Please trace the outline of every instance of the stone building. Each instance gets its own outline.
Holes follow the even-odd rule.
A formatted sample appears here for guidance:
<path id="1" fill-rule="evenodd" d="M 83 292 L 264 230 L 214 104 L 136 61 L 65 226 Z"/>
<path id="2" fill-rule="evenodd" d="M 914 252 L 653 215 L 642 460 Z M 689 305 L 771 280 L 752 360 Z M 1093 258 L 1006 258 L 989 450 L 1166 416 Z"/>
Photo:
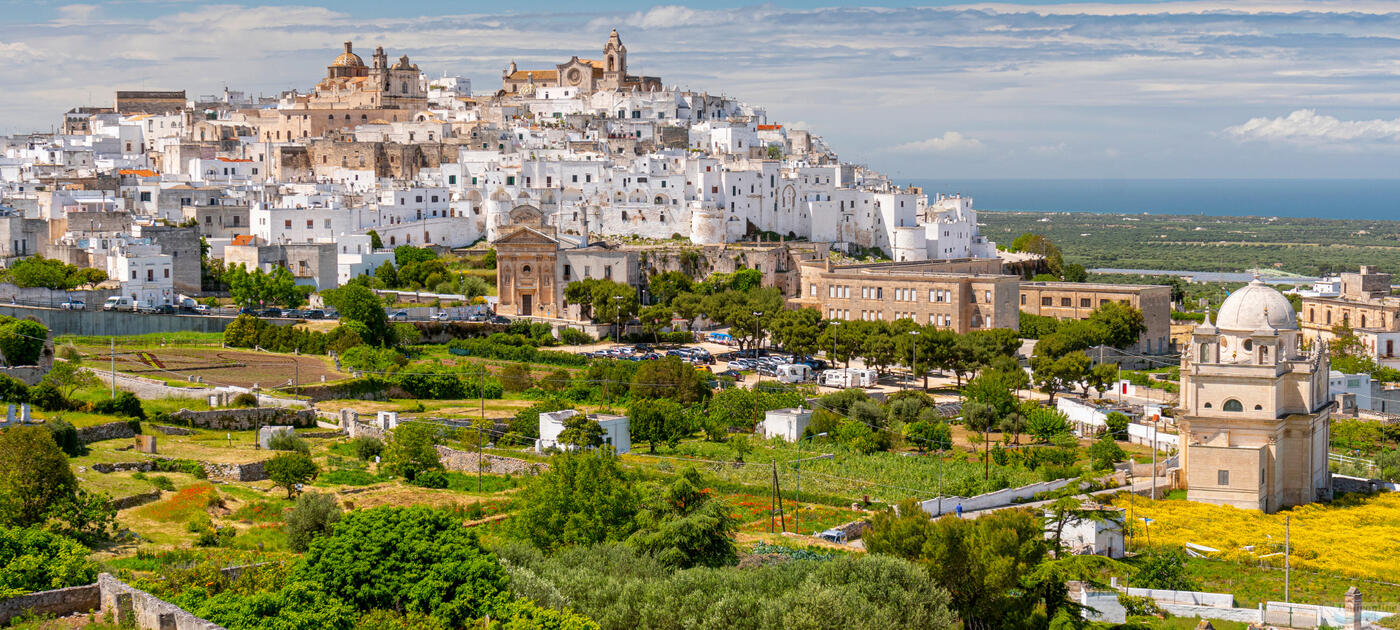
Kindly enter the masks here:
<path id="1" fill-rule="evenodd" d="M 187 104 L 186 94 L 182 89 L 177 91 L 116 91 L 115 96 L 115 112 L 121 114 L 165 114 L 179 111 L 185 108 Z"/>
<path id="2" fill-rule="evenodd" d="M 552 69 L 532 70 L 520 70 L 513 61 L 502 75 L 502 91 L 507 94 L 533 95 L 536 89 L 548 87 L 574 87 L 584 94 L 608 90 L 625 90 L 658 91 L 662 89 L 661 79 L 657 77 L 635 76 L 627 74 L 627 50 L 614 28 L 604 46 L 602 60 L 582 59 L 576 56 Z"/>
<path id="3" fill-rule="evenodd" d="M 1020 324 L 1017 303 L 1018 276 L 1000 274 L 1001 260 L 993 258 L 899 263 L 882 263 L 836 266 L 826 259 L 800 263 L 802 278 L 799 297 L 789 300 L 792 305 L 817 309 L 824 318 L 842 320 L 893 321 L 899 319 L 911 319 L 920 324 L 930 324 L 960 333 L 998 328 L 1015 329 Z"/>
<path id="4" fill-rule="evenodd" d="M 1391 297 L 1391 274 L 1382 273 L 1372 266 L 1361 266 L 1357 273 L 1340 273 L 1340 293 L 1334 296 L 1316 295 L 1303 295 L 1299 317 L 1304 340 L 1310 342 L 1317 339 L 1332 339 L 1332 328 L 1342 323 L 1358 331 L 1400 332 L 1400 297 Z"/>
<path id="5" fill-rule="evenodd" d="M 510 212 L 510 227 L 504 236 L 491 243 L 497 252 L 498 302 L 497 313 L 517 317 L 580 320 L 582 315 L 578 307 L 565 304 L 563 293 L 568 283 L 587 278 L 596 278 L 612 280 L 635 288 L 643 279 L 635 252 L 618 250 L 603 244 L 586 244 L 556 234 L 553 227 L 546 226 L 541 211 L 531 206 L 519 206 Z"/>
<path id="6" fill-rule="evenodd" d="M 1131 351 L 1152 354 L 1162 354 L 1171 351 L 1171 287 L 1163 285 L 1130 285 L 1060 282 L 1028 282 L 1020 283 L 1019 309 L 1027 313 L 1051 317 L 1062 320 L 1086 320 L 1094 309 L 1109 302 L 1118 302 L 1142 311 L 1146 329 Z"/>
<path id="7" fill-rule="evenodd" d="M 1294 310 L 1284 295 L 1256 280 L 1225 299 L 1214 324 L 1208 320 L 1194 330 L 1190 346 L 1183 352 L 1181 368 L 1181 407 L 1179 415 L 1181 463 L 1190 500 L 1272 512 L 1288 507 L 1332 498 L 1328 456 L 1332 402 L 1328 390 L 1329 363 L 1325 341 L 1305 353 Z"/>

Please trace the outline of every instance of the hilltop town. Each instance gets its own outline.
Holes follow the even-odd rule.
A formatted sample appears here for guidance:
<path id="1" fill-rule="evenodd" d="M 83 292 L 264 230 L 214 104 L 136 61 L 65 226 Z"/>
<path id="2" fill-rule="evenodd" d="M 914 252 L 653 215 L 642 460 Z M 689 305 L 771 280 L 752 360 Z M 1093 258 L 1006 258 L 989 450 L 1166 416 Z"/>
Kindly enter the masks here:
<path id="1" fill-rule="evenodd" d="M 1397 627 L 1400 409 L 1400 307 L 1390 275 L 1362 261 L 1308 282 L 1091 273 L 1035 226 L 989 241 L 970 196 L 909 186 L 841 157 L 824 139 L 740 99 L 668 85 L 612 30 L 597 49 L 533 70 L 511 62 L 486 84 L 345 42 L 307 89 L 260 97 L 234 90 L 194 97 L 181 90 L 117 90 L 112 105 L 64 111 L 58 131 L 0 138 L 0 405 L 0 623 L 25 628 L 964 628 Z"/>

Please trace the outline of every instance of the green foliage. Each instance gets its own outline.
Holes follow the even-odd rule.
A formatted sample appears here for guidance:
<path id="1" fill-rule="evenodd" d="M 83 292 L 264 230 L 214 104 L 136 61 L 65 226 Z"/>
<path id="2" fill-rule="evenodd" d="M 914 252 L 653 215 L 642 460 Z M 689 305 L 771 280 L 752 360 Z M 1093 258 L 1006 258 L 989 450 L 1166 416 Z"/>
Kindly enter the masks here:
<path id="1" fill-rule="evenodd" d="M 694 403 L 702 401 L 709 396 L 709 389 L 702 380 L 694 367 L 675 356 L 667 356 L 660 359 L 641 362 L 636 371 L 630 384 L 631 395 L 635 398 L 662 398 L 674 400 L 683 403 Z"/>
<path id="2" fill-rule="evenodd" d="M 268 441 L 269 449 L 277 451 L 284 451 L 295 452 L 307 455 L 310 453 L 309 446 L 305 440 L 297 436 L 291 431 L 279 431 L 272 434 Z"/>
<path id="3" fill-rule="evenodd" d="M 678 271 L 669 271 L 651 276 L 648 281 L 649 290 L 654 300 L 659 304 L 670 306 L 676 297 L 684 293 L 688 293 L 693 290 L 694 284 L 690 276 Z"/>
<path id="4" fill-rule="evenodd" d="M 905 425 L 905 438 L 921 451 L 935 450 L 940 451 L 949 450 L 952 446 L 951 430 L 946 422 L 925 420 L 921 419 L 913 423 Z"/>
<path id="5" fill-rule="evenodd" d="M 370 289 L 362 285 L 352 283 L 338 288 L 322 291 L 321 296 L 324 302 L 338 310 L 342 324 L 355 323 L 361 328 L 357 331 L 364 342 L 373 345 L 388 345 L 392 340 L 389 324 L 382 300 Z"/>
<path id="6" fill-rule="evenodd" d="M 35 321 L 17 319 L 9 317 L 0 317 L 0 352 L 6 364 L 13 366 L 30 365 L 38 365 L 48 332 L 45 326 Z"/>
<path id="7" fill-rule="evenodd" d="M 501 372 L 499 377 L 503 390 L 510 393 L 516 393 L 530 389 L 533 385 L 529 367 L 523 364 L 512 363 L 504 367 Z"/>
<path id="8" fill-rule="evenodd" d="M 565 345 L 585 345 L 594 343 L 594 339 L 586 333 L 578 329 L 569 327 L 562 330 L 560 334 L 560 341 Z"/>
<path id="9" fill-rule="evenodd" d="M 225 328 L 223 339 L 225 346 L 246 348 L 259 347 L 265 350 L 276 352 L 297 352 L 305 354 L 323 354 L 330 350 L 342 353 L 364 343 L 352 325 L 341 325 L 325 333 L 299 327 L 278 325 L 244 313 L 239 316 Z"/>
<path id="10" fill-rule="evenodd" d="M 634 400 L 628 411 L 630 438 L 637 443 L 647 443 L 654 454 L 657 442 L 674 444 L 695 431 L 686 409 L 678 402 L 668 399 L 642 400 Z"/>
<path id="11" fill-rule="evenodd" d="M 427 470 L 418 473 L 410 483 L 416 486 L 435 489 L 445 489 L 449 486 L 448 478 L 444 472 L 440 470 Z"/>
<path id="12" fill-rule="evenodd" d="M 1171 549 L 1169 550 L 1153 550 L 1139 560 L 1132 578 L 1132 584 L 1139 588 L 1190 591 L 1200 590 L 1201 584 L 1192 577 L 1185 566 L 1185 556 L 1179 551 Z"/>
<path id="13" fill-rule="evenodd" d="M 371 248 L 374 250 L 379 250 L 384 248 L 382 240 L 379 234 L 376 230 L 371 229 L 365 233 L 371 237 Z"/>
<path id="14" fill-rule="evenodd" d="M 741 349 L 749 348 L 756 344 L 767 327 L 768 321 L 784 310 L 784 300 L 779 288 L 771 287 L 742 289 L 732 288 L 705 295 L 701 303 L 701 309 L 710 319 L 730 329 L 730 333 Z M 701 289 L 723 274 L 718 274 L 708 278 Z M 734 273 L 751 272 L 758 273 L 752 270 L 743 270 Z"/>
<path id="15" fill-rule="evenodd" d="M 300 552 L 306 551 L 315 538 L 332 533 L 334 524 L 341 518 L 341 512 L 334 495 L 308 492 L 297 497 L 295 505 L 285 516 L 285 522 L 289 546 L 292 550 Z"/>
<path id="16" fill-rule="evenodd" d="M 209 620 L 231 630 L 291 630 L 295 628 L 323 628 L 331 630 L 352 630 L 359 614 L 352 606 L 336 598 L 321 584 L 311 581 L 291 582 L 276 591 L 256 591 L 245 595 L 234 591 L 225 591 L 204 599 L 196 599 L 193 592 L 179 601 L 192 613 L 201 618 Z"/>
<path id="17" fill-rule="evenodd" d="M 274 484 L 285 488 L 288 493 L 288 498 L 292 498 L 298 490 L 298 486 L 304 485 L 315 479 L 319 471 L 318 465 L 307 455 L 297 452 L 284 452 L 273 457 L 265 466 L 267 475 Z"/>
<path id="18" fill-rule="evenodd" d="M 247 392 L 236 394 L 230 402 L 230 407 L 241 408 L 249 408 L 259 406 L 257 395 Z"/>
<path id="19" fill-rule="evenodd" d="M 373 460 L 374 457 L 382 454 L 384 449 L 384 444 L 380 439 L 370 436 L 358 436 L 349 443 L 352 451 L 359 460 L 367 462 Z"/>
<path id="20" fill-rule="evenodd" d="M 349 604 L 362 610 L 393 609 L 429 615 L 457 628 L 490 612 L 502 602 L 507 580 L 505 572 L 491 554 L 483 549 L 475 533 L 463 527 L 459 519 L 446 512 L 420 507 L 380 508 L 347 512 L 336 525 L 332 534 L 313 539 L 303 565 L 296 572 L 298 577 L 337 593 Z"/>
<path id="21" fill-rule="evenodd" d="M 948 594 L 930 583 L 928 571 L 916 564 L 891 557 L 866 554 L 842 554 L 835 558 L 782 560 L 756 563 L 751 566 L 678 570 L 628 546 L 608 544 L 562 550 L 550 556 L 517 544 L 497 549 L 511 574 L 512 593 L 555 609 L 571 607 L 596 620 L 602 628 L 654 630 L 676 628 L 715 630 L 734 628 L 801 628 L 813 630 L 842 630 L 852 628 L 953 628 L 957 622 L 947 608 Z"/>
<path id="22" fill-rule="evenodd" d="M 777 346 L 799 355 L 812 355 L 818 350 L 818 341 L 824 327 L 820 312 L 814 308 L 783 309 L 768 320 L 767 324 L 773 343 Z"/>
<path id="23" fill-rule="evenodd" d="M 469 356 L 501 360 L 569 366 L 582 366 L 588 363 L 589 359 L 582 355 L 565 352 L 542 350 L 520 343 L 513 343 L 509 336 L 493 336 L 486 339 L 454 339 L 447 344 L 450 349 L 462 352 Z"/>
<path id="24" fill-rule="evenodd" d="M 107 274 L 100 269 L 80 267 L 66 264 L 58 260 L 46 258 L 40 255 L 21 258 L 0 272 L 0 279 L 5 279 L 23 288 L 40 287 L 57 290 L 69 290 L 80 286 L 100 283 L 107 280 Z"/>
<path id="25" fill-rule="evenodd" d="M 577 413 L 563 420 L 563 429 L 558 436 L 558 444 L 574 449 L 595 449 L 604 445 L 604 431 L 599 423 L 591 419 L 585 413 Z"/>
<path id="26" fill-rule="evenodd" d="M 76 457 L 82 455 L 84 450 L 83 445 L 79 443 L 76 428 L 70 423 L 60 418 L 56 418 L 46 421 L 45 425 L 50 431 L 55 442 L 68 457 Z"/>
<path id="27" fill-rule="evenodd" d="M 1114 464 L 1125 460 L 1127 456 L 1125 452 L 1114 440 L 1111 434 L 1105 434 L 1097 440 L 1089 447 L 1088 452 L 1094 470 L 1111 470 Z"/>
<path id="28" fill-rule="evenodd" d="M 1010 251 L 1038 254 L 1045 258 L 1045 268 L 1057 279 L 1063 274 L 1063 258 L 1059 248 L 1044 235 L 1027 232 L 1015 238 L 1010 247 Z"/>
<path id="29" fill-rule="evenodd" d="M 17 404 L 28 402 L 30 401 L 30 389 L 26 384 L 11 376 L 0 374 L 0 401 Z"/>
<path id="30" fill-rule="evenodd" d="M 343 367 L 353 370 L 375 373 L 391 372 L 408 364 L 408 359 L 397 349 L 363 345 L 350 348 L 343 353 L 340 358 Z"/>
<path id="31" fill-rule="evenodd" d="M 551 457 L 550 468 L 532 480 L 519 493 L 515 504 L 521 507 L 509 523 L 511 534 L 541 549 L 551 550 L 564 546 L 623 540 L 635 529 L 634 517 L 639 506 L 632 477 L 625 472 L 615 457 L 599 452 L 563 453 Z"/>
<path id="32" fill-rule="evenodd" d="M 1058 330 L 1061 321 L 1053 317 L 1037 315 L 1021 311 L 1019 315 L 1019 335 L 1026 339 L 1039 339 Z"/>
<path id="33" fill-rule="evenodd" d="M 48 385 L 57 389 L 60 395 L 58 401 L 40 399 L 38 387 L 30 389 L 31 400 L 46 410 L 61 410 L 67 408 L 70 404 L 69 400 L 77 390 L 82 388 L 96 386 L 99 382 L 96 376 L 90 372 L 82 370 L 78 365 L 66 362 L 55 362 L 41 381 L 40 386 Z M 57 407 L 44 407 L 41 401 L 61 405 Z"/>
<path id="34" fill-rule="evenodd" d="M 414 422 L 404 422 L 393 428 L 385 453 L 384 460 L 385 470 L 412 482 L 420 473 L 431 470 L 443 470 L 436 448 L 439 438 L 439 427 L 430 423 Z"/>
<path id="35" fill-rule="evenodd" d="M 482 266 L 487 269 L 496 269 L 497 263 L 497 251 L 493 248 L 489 248 L 485 254 L 482 261 Z"/>
<path id="36" fill-rule="evenodd" d="M 1023 413 L 1027 419 L 1027 432 L 1035 438 L 1039 443 L 1050 443 L 1056 436 L 1068 434 L 1071 430 L 1070 422 L 1066 414 L 1053 407 L 1045 407 L 1037 405 Z"/>
<path id="37" fill-rule="evenodd" d="M 0 431 L 0 525 L 28 526 L 42 524 L 59 504 L 72 500 L 77 489 L 77 482 L 65 456 L 53 438 L 50 430 L 39 426 L 17 426 Z"/>
<path id="38" fill-rule="evenodd" d="M 280 305 L 289 308 L 295 308 L 305 303 L 307 298 L 314 289 L 308 285 L 298 285 L 295 278 L 286 267 L 277 266 L 270 274 L 257 267 L 250 272 L 244 265 L 240 264 L 227 269 L 221 280 L 228 285 L 230 294 L 235 304 L 247 307 Z"/>
<path id="39" fill-rule="evenodd" d="M 148 418 L 139 398 L 129 391 L 119 391 L 115 398 L 102 399 L 93 404 L 93 411 L 97 413 L 144 420 Z"/>
<path id="40" fill-rule="evenodd" d="M 0 601 L 26 593 L 50 590 L 93 583 L 96 579 L 98 567 L 96 563 L 88 559 L 88 549 L 73 540 L 41 529 L 0 526 Z"/>
<path id="41" fill-rule="evenodd" d="M 663 490 L 651 497 L 646 507 L 638 513 L 636 520 L 638 529 L 628 540 L 628 544 L 670 566 L 688 568 L 697 566 L 718 567 L 733 564 L 737 558 L 733 539 L 738 527 L 738 520 L 729 514 L 729 507 L 708 494 L 697 471 L 693 468 L 687 467 Z"/>
<path id="42" fill-rule="evenodd" d="M 548 398 L 519 411 L 509 420 L 510 432 L 526 438 L 538 438 L 539 414 L 544 413 L 563 410 L 572 408 L 572 404 L 557 398 Z"/>
<path id="43" fill-rule="evenodd" d="M 1130 423 L 1129 417 L 1120 412 L 1114 411 L 1108 413 L 1106 417 L 1106 428 L 1107 434 L 1115 440 L 1126 440 L 1128 437 L 1128 427 Z"/>

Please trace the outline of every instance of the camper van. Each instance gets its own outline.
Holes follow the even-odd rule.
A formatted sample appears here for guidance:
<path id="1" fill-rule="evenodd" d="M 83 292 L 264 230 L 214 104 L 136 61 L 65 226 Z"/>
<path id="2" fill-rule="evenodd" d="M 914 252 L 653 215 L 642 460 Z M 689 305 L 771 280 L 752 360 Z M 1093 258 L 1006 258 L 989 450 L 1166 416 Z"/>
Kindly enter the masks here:
<path id="1" fill-rule="evenodd" d="M 802 364 L 784 364 L 776 367 L 776 377 L 779 382 L 788 383 L 797 383 L 809 381 L 812 377 L 812 371 L 809 365 Z"/>
<path id="2" fill-rule="evenodd" d="M 855 368 L 833 369 L 822 371 L 818 380 L 819 385 L 836 388 L 858 388 L 871 387 L 876 384 L 878 375 L 876 370 Z"/>
<path id="3" fill-rule="evenodd" d="M 103 311 L 136 311 L 136 305 L 132 298 L 125 296 L 112 296 L 105 301 L 102 307 Z"/>

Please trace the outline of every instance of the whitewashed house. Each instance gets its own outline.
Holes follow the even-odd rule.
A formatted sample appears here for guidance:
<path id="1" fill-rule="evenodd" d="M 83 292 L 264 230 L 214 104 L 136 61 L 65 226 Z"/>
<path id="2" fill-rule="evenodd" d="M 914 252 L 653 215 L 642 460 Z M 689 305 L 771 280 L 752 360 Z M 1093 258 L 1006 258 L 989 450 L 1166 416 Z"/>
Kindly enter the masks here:
<path id="1" fill-rule="evenodd" d="M 766 438 L 780 437 L 789 442 L 794 442 L 801 438 L 810 422 L 812 415 L 812 410 L 799 407 L 795 408 L 778 409 L 767 411 L 759 429 L 762 436 Z"/>
<path id="2" fill-rule="evenodd" d="M 596 423 L 603 429 L 604 445 L 612 447 L 619 454 L 630 452 L 630 424 L 629 417 L 605 414 L 588 414 L 586 418 Z M 569 410 L 541 413 L 539 417 L 539 430 L 540 438 L 536 440 L 535 451 L 540 452 L 550 448 L 565 448 L 559 441 L 559 436 L 564 430 L 564 421 L 580 414 L 576 410 Z"/>

